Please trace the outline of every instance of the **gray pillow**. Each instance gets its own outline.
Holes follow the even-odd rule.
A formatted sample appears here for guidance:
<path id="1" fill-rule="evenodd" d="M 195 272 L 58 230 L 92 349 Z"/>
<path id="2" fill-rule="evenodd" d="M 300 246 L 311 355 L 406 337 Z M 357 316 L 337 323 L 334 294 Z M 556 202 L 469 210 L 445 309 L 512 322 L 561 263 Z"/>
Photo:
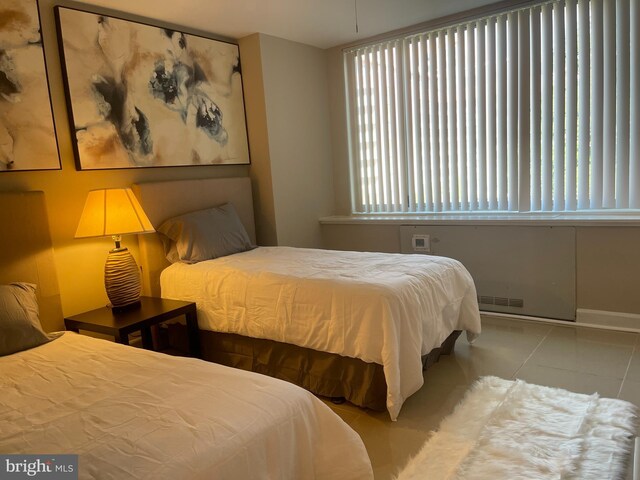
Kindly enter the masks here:
<path id="1" fill-rule="evenodd" d="M 41 329 L 37 299 L 35 294 L 36 286 L 28 283 L 14 283 L 7 285 L 0 285 L 0 357 L 38 346 L 48 342 L 60 334 L 49 336 Z"/>
<path id="2" fill-rule="evenodd" d="M 221 206 L 189 213 L 172 218 L 164 222 L 157 230 L 171 241 L 165 241 L 165 253 L 169 261 L 173 263 L 180 261 L 186 263 L 193 263 L 225 256 L 253 249 L 254 247 L 232 204 L 228 203 Z"/>

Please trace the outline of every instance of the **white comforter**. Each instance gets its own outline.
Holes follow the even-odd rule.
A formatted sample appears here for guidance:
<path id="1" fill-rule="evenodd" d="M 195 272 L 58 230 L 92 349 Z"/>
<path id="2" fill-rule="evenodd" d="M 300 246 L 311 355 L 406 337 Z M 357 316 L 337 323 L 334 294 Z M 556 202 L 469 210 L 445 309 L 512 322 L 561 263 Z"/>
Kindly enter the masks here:
<path id="1" fill-rule="evenodd" d="M 190 358 L 173 357 L 66 332 L 61 338 L 36 348 L 0 358 L 0 453 L 79 454 L 79 478 L 84 479 L 217 479 L 372 479 L 372 469 L 359 436 L 325 405 L 311 394 L 287 382 Z"/>
<path id="2" fill-rule="evenodd" d="M 169 298 L 196 301 L 198 309 L 198 321 L 201 329 L 234 333 L 257 338 L 264 338 L 377 363 L 383 365 L 387 386 L 387 408 L 392 419 L 396 419 L 404 401 L 423 385 L 421 356 L 441 344 L 453 330 L 466 330 L 472 334 L 480 334 L 480 319 L 474 283 L 468 271 L 457 260 L 434 256 L 332 251 L 283 247 L 261 247 L 254 250 L 191 265 L 176 263 L 164 270 L 161 276 L 162 296 Z"/>

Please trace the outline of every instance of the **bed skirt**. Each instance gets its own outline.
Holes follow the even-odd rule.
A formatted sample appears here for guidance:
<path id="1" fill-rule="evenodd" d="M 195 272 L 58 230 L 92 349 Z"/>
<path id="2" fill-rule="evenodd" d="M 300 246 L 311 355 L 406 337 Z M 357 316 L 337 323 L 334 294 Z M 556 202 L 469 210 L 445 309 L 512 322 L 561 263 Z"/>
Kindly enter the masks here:
<path id="1" fill-rule="evenodd" d="M 374 363 L 368 363 L 361 360 L 274 341 L 254 338 L 233 334 L 200 330 L 202 359 L 232 367 L 256 372 L 291 382 L 323 397 L 336 398 L 343 398 L 358 406 L 380 411 L 386 410 L 387 388 L 382 365 Z M 427 369 L 437 361 L 442 354 L 450 354 L 461 331 L 453 331 L 442 344 L 423 357 L 423 368 Z M 169 324 L 170 343 L 177 347 L 183 343 L 186 345 L 186 328 L 179 324 Z"/>

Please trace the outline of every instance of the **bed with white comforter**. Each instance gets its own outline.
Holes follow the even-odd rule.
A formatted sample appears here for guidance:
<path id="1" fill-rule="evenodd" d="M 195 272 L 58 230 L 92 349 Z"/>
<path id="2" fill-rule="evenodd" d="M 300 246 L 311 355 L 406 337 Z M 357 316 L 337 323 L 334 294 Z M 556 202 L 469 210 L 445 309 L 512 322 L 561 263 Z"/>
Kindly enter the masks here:
<path id="1" fill-rule="evenodd" d="M 198 309 L 198 321 L 201 329 L 273 340 L 383 365 L 387 388 L 387 408 L 392 419 L 396 419 L 404 401 L 423 385 L 421 357 L 440 345 L 455 330 L 466 330 L 471 337 L 480 333 L 480 320 L 475 287 L 471 276 L 461 263 L 453 259 L 435 256 L 335 251 L 282 247 L 259 247 L 252 250 L 194 264 L 174 263 L 161 273 L 162 296 L 168 298 L 196 301 Z"/>
<path id="2" fill-rule="evenodd" d="M 44 345 L 0 358 L 0 452 L 31 454 L 78 454 L 81 479 L 255 479 L 372 479 L 372 472 L 368 456 L 358 435 L 317 398 L 302 389 L 283 381 L 190 358 L 172 357 L 67 332 L 63 336 Z"/>

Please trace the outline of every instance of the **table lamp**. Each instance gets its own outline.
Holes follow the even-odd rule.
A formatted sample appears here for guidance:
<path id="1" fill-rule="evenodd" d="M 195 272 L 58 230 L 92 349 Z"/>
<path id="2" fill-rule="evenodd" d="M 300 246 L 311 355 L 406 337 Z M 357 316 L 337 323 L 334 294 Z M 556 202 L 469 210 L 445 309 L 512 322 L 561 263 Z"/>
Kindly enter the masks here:
<path id="1" fill-rule="evenodd" d="M 140 273 L 133 257 L 126 247 L 121 247 L 121 234 L 132 234 L 151 233 L 155 230 L 130 188 L 90 190 L 74 237 L 78 238 L 111 236 L 115 242 L 115 248 L 109 251 L 105 266 L 105 287 L 107 295 L 113 308 L 121 308 L 134 307 L 140 303 L 141 284 Z"/>

